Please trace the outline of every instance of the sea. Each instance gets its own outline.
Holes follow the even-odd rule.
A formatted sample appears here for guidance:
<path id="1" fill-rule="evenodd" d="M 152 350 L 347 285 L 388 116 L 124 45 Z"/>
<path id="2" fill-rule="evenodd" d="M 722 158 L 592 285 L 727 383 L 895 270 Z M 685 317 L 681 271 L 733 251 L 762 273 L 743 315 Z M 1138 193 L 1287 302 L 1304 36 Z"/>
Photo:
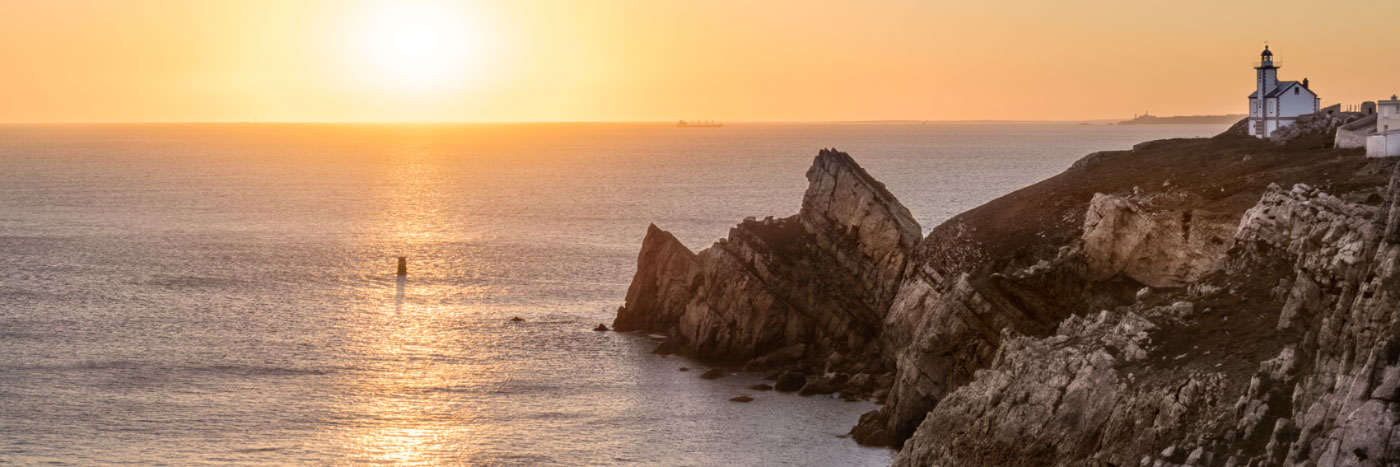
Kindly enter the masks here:
<path id="1" fill-rule="evenodd" d="M 652 353 L 657 336 L 593 331 L 622 305 L 648 223 L 670 231 L 695 251 L 706 247 L 747 216 L 789 216 L 799 210 L 809 164 L 822 147 L 847 151 L 910 209 L 925 231 L 960 212 L 1057 173 L 1085 154 L 1155 139 L 1214 135 L 1226 125 L 1120 125 L 1055 123 L 898 123 L 728 124 L 721 128 L 680 128 L 668 123 L 389 125 L 315 124 L 0 125 L 0 464 L 93 464 L 696 465 L 889 465 L 893 450 L 858 446 L 845 435 L 872 403 L 748 390 L 765 376 L 740 372 L 713 381 L 698 378 L 706 363 Z M 398 256 L 409 259 L 406 279 L 394 275 Z M 748 404 L 728 401 L 740 394 L 755 398 Z"/>

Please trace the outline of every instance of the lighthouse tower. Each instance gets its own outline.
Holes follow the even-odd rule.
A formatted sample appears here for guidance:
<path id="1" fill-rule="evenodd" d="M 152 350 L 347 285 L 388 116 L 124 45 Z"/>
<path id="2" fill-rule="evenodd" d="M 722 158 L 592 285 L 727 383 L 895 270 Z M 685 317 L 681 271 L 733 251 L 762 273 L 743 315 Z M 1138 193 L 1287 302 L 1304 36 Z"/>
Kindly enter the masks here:
<path id="1" fill-rule="evenodd" d="M 1274 62 L 1274 55 L 1266 44 L 1256 68 L 1256 91 L 1249 96 L 1250 109 L 1248 130 L 1250 135 L 1262 138 L 1269 138 L 1277 128 L 1291 125 L 1298 116 L 1310 114 L 1319 111 L 1320 99 L 1309 88 L 1308 80 L 1304 79 L 1301 83 L 1294 81 L 1278 81 L 1277 72 L 1281 64 Z"/>
<path id="2" fill-rule="evenodd" d="M 1266 95 L 1274 89 L 1278 85 L 1277 76 L 1277 71 L 1280 66 L 1276 66 L 1273 60 L 1273 54 L 1266 45 L 1261 55 L 1261 59 L 1259 63 L 1255 68 L 1257 77 L 1257 91 L 1259 95 Z"/>
<path id="3" fill-rule="evenodd" d="M 1256 73 L 1256 91 L 1255 96 L 1266 96 L 1277 87 L 1277 72 L 1278 68 L 1273 61 L 1273 55 L 1267 44 L 1262 52 L 1260 63 L 1255 67 Z M 1268 118 L 1275 115 L 1277 109 L 1272 108 L 1271 103 L 1266 99 L 1251 99 L 1251 135 L 1266 137 L 1277 127 L 1277 122 L 1270 123 Z"/>

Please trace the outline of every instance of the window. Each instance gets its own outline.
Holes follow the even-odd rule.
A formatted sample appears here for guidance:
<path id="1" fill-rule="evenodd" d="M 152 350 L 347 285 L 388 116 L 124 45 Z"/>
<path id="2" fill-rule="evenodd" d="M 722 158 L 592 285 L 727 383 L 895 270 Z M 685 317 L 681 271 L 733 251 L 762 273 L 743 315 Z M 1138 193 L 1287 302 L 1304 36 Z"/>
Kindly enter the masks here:
<path id="1" fill-rule="evenodd" d="M 1300 93 L 1300 88 L 1294 87 L 1295 95 L 1301 94 Z"/>

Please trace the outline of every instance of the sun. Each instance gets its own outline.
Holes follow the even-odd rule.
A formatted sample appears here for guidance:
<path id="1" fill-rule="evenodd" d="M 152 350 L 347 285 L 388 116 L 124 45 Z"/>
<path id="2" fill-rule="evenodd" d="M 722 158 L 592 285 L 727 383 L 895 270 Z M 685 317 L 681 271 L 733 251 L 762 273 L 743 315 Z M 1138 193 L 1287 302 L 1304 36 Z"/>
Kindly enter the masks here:
<path id="1" fill-rule="evenodd" d="M 387 0 L 359 5 L 342 32 L 345 59 L 355 80 L 380 91 L 417 94 L 432 93 L 460 87 L 482 68 L 488 45 L 487 38 L 473 16 L 462 4 L 442 1 L 420 0 Z"/>

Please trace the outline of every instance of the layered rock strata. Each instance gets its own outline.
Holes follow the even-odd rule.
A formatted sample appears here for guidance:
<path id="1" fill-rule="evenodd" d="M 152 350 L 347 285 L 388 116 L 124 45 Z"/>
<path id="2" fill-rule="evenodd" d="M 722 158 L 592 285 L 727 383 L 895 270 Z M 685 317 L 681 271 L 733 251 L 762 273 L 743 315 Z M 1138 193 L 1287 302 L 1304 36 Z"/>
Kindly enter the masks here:
<path id="1" fill-rule="evenodd" d="M 638 271 L 613 325 L 618 331 L 645 330 L 667 333 L 666 349 L 719 360 L 745 361 L 764 366 L 805 361 L 813 372 L 830 370 L 823 363 L 834 360 L 851 374 L 882 372 L 878 344 L 884 315 L 904 272 L 908 252 L 920 241 L 920 226 L 898 200 L 845 153 L 825 149 L 817 155 L 807 175 L 809 183 L 799 214 L 786 218 L 748 219 L 730 230 L 729 236 L 695 255 L 669 234 L 651 225 L 638 258 Z"/>
<path id="2" fill-rule="evenodd" d="M 900 446 L 899 465 L 1400 465 L 1400 279 L 1396 263 L 1400 248 L 1400 179 L 1390 161 L 1369 161 L 1355 151 L 1328 149 L 1321 134 L 1300 133 L 1282 146 L 1230 132 L 1212 139 L 1168 140 L 1086 157 L 1064 173 L 955 217 L 920 240 L 918 225 L 888 192 L 842 152 L 822 151 L 813 163 L 801 213 L 788 219 L 747 220 L 711 248 L 694 255 L 666 232 L 650 227 L 639 258 L 638 271 L 615 327 L 666 332 L 666 350 L 787 369 L 778 376 L 784 388 L 805 393 L 881 394 L 882 408 L 862 416 L 852 433 L 862 443 Z"/>

